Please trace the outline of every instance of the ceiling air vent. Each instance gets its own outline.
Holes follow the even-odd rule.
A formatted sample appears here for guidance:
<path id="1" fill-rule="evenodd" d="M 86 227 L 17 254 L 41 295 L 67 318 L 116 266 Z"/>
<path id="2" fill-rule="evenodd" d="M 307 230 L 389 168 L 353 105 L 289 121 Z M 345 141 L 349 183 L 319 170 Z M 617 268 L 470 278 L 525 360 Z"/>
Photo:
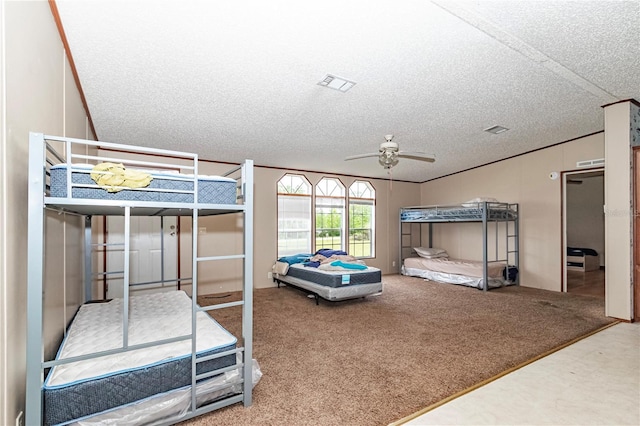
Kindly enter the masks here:
<path id="1" fill-rule="evenodd" d="M 599 159 L 587 160 L 577 162 L 577 167 L 579 168 L 588 167 L 592 167 L 603 166 L 605 165 L 605 161 L 604 157 Z"/>
<path id="2" fill-rule="evenodd" d="M 505 132 L 509 129 L 502 126 L 496 125 L 494 126 L 493 126 L 483 129 L 483 131 L 488 132 L 494 134 L 499 134 Z"/>
<path id="3" fill-rule="evenodd" d="M 352 88 L 356 83 L 352 81 L 340 77 L 334 76 L 336 75 L 327 74 L 321 81 L 317 83 L 318 85 L 340 91 L 345 92 Z"/>

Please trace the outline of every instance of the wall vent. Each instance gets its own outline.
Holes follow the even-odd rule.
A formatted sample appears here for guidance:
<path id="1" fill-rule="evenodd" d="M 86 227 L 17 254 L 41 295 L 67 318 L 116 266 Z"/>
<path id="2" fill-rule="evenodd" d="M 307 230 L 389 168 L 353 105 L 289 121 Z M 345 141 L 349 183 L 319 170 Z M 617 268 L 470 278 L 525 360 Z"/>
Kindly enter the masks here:
<path id="1" fill-rule="evenodd" d="M 577 166 L 578 168 L 587 167 L 604 166 L 605 165 L 605 161 L 604 157 L 599 159 L 587 160 L 577 162 Z"/>

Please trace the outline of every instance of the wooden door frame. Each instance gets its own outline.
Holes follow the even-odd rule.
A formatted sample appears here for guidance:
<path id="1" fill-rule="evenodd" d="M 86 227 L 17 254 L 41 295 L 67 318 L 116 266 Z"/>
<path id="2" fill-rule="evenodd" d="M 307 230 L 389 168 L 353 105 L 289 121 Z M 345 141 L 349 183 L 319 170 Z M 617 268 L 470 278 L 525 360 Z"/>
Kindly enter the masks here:
<path id="1" fill-rule="evenodd" d="M 640 146 L 632 147 L 632 168 L 631 172 L 632 176 L 632 212 L 633 216 L 632 221 L 632 278 L 632 313 L 631 318 L 632 322 L 640 321 L 640 229 L 640 157 Z"/>

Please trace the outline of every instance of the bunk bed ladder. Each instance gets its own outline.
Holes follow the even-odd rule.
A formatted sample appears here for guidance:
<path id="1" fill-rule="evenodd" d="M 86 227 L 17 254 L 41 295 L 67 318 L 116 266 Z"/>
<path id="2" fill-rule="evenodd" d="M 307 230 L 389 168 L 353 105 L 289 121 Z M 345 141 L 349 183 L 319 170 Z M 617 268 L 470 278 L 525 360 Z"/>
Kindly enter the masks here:
<path id="1" fill-rule="evenodd" d="M 510 221 L 506 221 L 506 243 L 507 265 L 507 279 L 510 275 L 509 272 L 512 265 L 516 268 L 517 273 L 515 283 L 515 285 L 520 285 L 519 258 L 519 204 L 509 204 L 508 208 L 515 212 L 515 218 Z M 509 228 L 509 223 L 513 222 L 513 233 L 510 233 Z M 509 261 L 513 255 L 513 264 Z M 512 245 L 508 244 L 510 240 L 512 240 Z"/>
<path id="2" fill-rule="evenodd" d="M 247 160 L 236 170 L 241 169 L 242 178 L 241 197 L 244 207 L 239 213 L 243 213 L 244 225 L 243 253 L 230 255 L 202 256 L 198 255 L 198 209 L 194 208 L 192 214 L 192 330 L 191 406 L 187 418 L 193 417 L 239 402 L 247 406 L 252 405 L 252 368 L 253 362 L 252 357 L 253 321 L 252 315 L 253 307 L 253 160 Z M 196 344 L 197 340 L 196 323 L 198 312 L 205 312 L 229 307 L 242 306 L 242 327 L 243 347 L 205 357 L 198 358 Z M 226 260 L 243 259 L 243 283 L 242 300 L 202 307 L 197 304 L 198 292 L 198 263 L 205 262 Z M 242 368 L 241 378 L 242 390 L 240 394 L 228 396 L 221 400 L 198 407 L 196 397 L 196 385 L 199 380 L 232 370 Z M 242 353 L 242 362 L 228 367 L 197 375 L 197 364 L 228 355 L 233 353 Z M 230 387 L 234 384 L 229 384 L 220 388 Z M 195 195 L 197 201 L 197 192 Z"/>
<path id="3" fill-rule="evenodd" d="M 414 235 L 416 235 L 413 224 L 408 222 L 403 222 L 400 218 L 399 223 L 399 228 L 400 242 L 398 264 L 399 272 L 402 273 L 403 261 L 407 256 L 404 255 L 407 251 L 410 256 L 412 248 L 422 246 L 421 226 L 419 226 L 417 236 L 418 242 L 414 244 Z M 432 239 L 430 227 L 429 238 L 429 247 L 431 247 Z M 399 217 L 401 217 L 403 209 L 400 209 Z"/>

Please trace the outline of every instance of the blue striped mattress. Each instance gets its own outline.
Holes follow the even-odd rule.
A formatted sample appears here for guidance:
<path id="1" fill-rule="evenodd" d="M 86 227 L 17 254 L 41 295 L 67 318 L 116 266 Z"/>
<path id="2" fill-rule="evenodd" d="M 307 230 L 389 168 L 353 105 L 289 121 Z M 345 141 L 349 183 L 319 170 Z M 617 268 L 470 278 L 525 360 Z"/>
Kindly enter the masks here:
<path id="1" fill-rule="evenodd" d="M 125 189 L 118 192 L 110 192 L 100 187 L 91 179 L 90 174 L 93 165 L 83 164 L 73 164 L 72 169 L 72 184 L 90 185 L 94 187 L 72 187 L 71 193 L 73 199 L 94 199 L 128 201 L 161 202 L 171 202 L 190 203 L 194 202 L 193 193 L 183 192 L 167 192 L 170 191 L 193 191 L 194 182 L 193 175 L 144 170 L 152 175 L 153 179 L 147 188 Z M 236 183 L 234 179 L 218 176 L 211 176 L 199 175 L 197 180 L 198 184 L 198 203 L 207 204 L 236 204 Z M 68 164 L 59 164 L 51 167 L 50 172 L 50 197 L 63 198 L 68 198 L 67 177 Z"/>

